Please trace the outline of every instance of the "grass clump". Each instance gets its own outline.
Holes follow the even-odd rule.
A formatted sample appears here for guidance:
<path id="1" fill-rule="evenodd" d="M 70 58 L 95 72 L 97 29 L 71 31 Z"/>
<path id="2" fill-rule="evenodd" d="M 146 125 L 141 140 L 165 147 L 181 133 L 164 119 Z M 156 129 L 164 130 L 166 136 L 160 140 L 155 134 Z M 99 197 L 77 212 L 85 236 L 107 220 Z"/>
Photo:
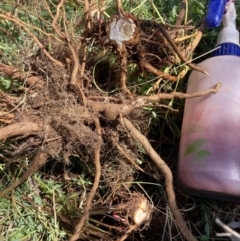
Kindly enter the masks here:
<path id="1" fill-rule="evenodd" d="M 49 199 L 44 198 L 39 187 L 36 180 L 42 179 L 41 182 L 44 181 L 39 174 L 35 174 L 32 178 L 15 190 L 10 196 L 1 198 L 0 201 L 0 213 L 1 219 L 0 223 L 1 229 L 1 240 L 13 241 L 16 240 L 34 240 L 32 241 L 43 240 L 49 241 L 56 240 L 66 240 L 67 236 L 65 231 L 60 227 L 55 215 L 47 210 L 55 210 L 54 213 L 56 213 L 58 207 L 55 207 L 52 199 L 58 198 L 58 193 L 55 189 L 59 190 L 59 185 L 52 183 L 51 187 L 47 181 L 45 185 L 51 192 L 52 197 Z M 7 174 L 11 174 L 3 170 L 0 172 L 4 172 L 5 178 Z"/>

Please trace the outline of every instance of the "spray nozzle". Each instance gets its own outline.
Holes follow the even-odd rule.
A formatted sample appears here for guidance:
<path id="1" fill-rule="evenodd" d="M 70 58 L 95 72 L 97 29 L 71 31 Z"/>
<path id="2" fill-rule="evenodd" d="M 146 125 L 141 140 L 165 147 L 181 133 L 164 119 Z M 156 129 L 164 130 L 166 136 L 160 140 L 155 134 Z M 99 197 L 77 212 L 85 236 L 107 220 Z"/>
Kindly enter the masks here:
<path id="1" fill-rule="evenodd" d="M 240 57 L 239 33 L 236 27 L 236 11 L 234 1 L 236 0 L 209 0 L 208 8 L 205 25 L 209 28 L 214 28 L 219 26 L 222 21 L 223 26 L 222 30 L 218 34 L 217 44 L 218 48 L 213 53 L 214 56 L 233 55 Z"/>
<path id="2" fill-rule="evenodd" d="M 222 20 L 223 16 L 224 15 L 228 0 L 209 0 L 208 9 L 206 19 L 206 26 L 209 28 L 214 28 L 219 26 Z"/>

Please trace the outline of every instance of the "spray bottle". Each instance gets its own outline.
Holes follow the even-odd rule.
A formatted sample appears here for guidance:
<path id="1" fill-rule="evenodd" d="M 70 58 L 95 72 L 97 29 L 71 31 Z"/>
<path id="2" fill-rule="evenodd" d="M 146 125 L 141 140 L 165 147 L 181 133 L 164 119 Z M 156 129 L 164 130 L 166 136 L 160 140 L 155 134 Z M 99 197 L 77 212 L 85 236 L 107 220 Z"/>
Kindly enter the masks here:
<path id="1" fill-rule="evenodd" d="M 218 26 L 222 20 L 223 28 L 218 35 L 217 44 L 218 49 L 214 52 L 214 56 L 199 64 L 209 75 L 204 74 L 196 71 L 192 71 L 188 83 L 187 93 L 199 92 L 210 88 L 214 88 L 219 81 L 223 84 L 217 94 L 211 94 L 195 98 L 187 99 L 185 105 L 180 144 L 178 168 L 177 173 L 177 181 L 180 187 L 190 194 L 207 196 L 219 199 L 236 199 L 240 200 L 240 56 L 239 33 L 236 29 L 236 12 L 234 2 L 230 0 L 210 0 L 206 20 L 206 26 L 212 28 Z"/>

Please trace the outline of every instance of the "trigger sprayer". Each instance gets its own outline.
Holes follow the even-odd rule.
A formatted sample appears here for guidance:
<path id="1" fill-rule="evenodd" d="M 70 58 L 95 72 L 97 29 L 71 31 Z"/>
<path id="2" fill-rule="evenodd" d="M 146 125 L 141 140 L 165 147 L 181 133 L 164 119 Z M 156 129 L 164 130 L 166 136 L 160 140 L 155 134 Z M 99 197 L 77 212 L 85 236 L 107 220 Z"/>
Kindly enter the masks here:
<path id="1" fill-rule="evenodd" d="M 206 24 L 207 28 L 215 28 L 219 26 L 222 20 L 223 14 L 224 16 L 225 9 L 227 6 L 227 0 L 210 0 L 208 6 L 207 14 L 206 19 Z"/>
<path id="2" fill-rule="evenodd" d="M 240 95 L 240 57 L 239 34 L 236 28 L 236 12 L 233 0 L 210 0 L 206 18 L 206 26 L 209 28 L 216 28 L 222 21 L 223 29 L 219 32 L 216 46 L 218 47 L 214 52 L 213 57 L 207 59 L 198 65 L 210 74 L 208 75 L 193 70 L 188 81 L 187 93 L 191 93 L 203 91 L 215 87 L 218 82 L 223 83 L 217 94 L 210 94 L 195 98 L 186 99 L 181 134 L 177 175 L 177 181 L 180 187 L 189 194 L 200 195 L 221 199 L 235 199 L 240 200 Z"/>

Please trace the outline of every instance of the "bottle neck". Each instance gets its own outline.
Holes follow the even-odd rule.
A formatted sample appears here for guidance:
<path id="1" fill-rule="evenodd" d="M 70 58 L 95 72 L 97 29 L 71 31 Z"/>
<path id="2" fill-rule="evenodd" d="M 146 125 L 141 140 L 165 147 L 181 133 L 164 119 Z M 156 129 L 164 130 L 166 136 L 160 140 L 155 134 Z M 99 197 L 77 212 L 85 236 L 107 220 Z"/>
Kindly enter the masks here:
<path id="1" fill-rule="evenodd" d="M 226 55 L 239 56 L 240 58 L 240 46 L 238 44 L 230 43 L 223 43 L 217 46 L 218 48 L 213 52 L 213 56 L 221 56 Z"/>
<path id="2" fill-rule="evenodd" d="M 223 17 L 222 21 L 223 25 L 223 29 L 219 32 L 217 42 L 218 49 L 214 51 L 214 56 L 227 55 L 229 55 L 240 56 L 239 34 L 239 33 L 236 27 L 236 11 L 235 7 L 234 2 L 230 2 L 228 6 L 227 10 Z"/>

